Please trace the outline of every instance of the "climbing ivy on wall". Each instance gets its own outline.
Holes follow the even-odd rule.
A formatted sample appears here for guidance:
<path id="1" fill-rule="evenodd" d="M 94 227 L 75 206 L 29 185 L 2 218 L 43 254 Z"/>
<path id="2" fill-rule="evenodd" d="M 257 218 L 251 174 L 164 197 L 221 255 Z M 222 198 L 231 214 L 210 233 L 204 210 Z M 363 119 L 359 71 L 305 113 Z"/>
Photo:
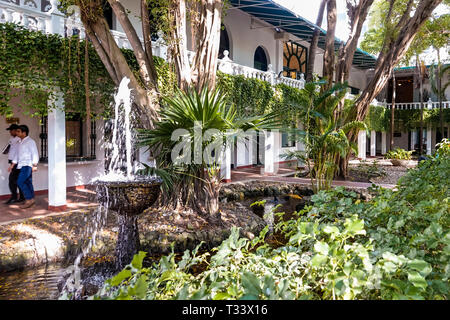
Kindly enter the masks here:
<path id="1" fill-rule="evenodd" d="M 297 112 L 294 105 L 301 105 L 301 95 L 303 94 L 301 90 L 282 84 L 272 87 L 270 83 L 259 79 L 246 78 L 242 75 L 231 75 L 217 72 L 217 85 L 227 97 L 228 102 L 236 107 L 239 116 L 250 116 L 261 115 L 269 112 L 283 110 L 283 122 L 290 126 L 296 122 Z"/>
<path id="2" fill-rule="evenodd" d="M 382 131 L 389 131 L 390 129 L 391 110 L 380 106 L 370 106 L 369 112 L 365 120 L 365 122 L 369 130 Z M 420 122 L 421 112 L 419 109 L 409 110 L 402 110 L 396 109 L 394 112 L 394 126 L 395 130 L 405 132 L 420 127 Z M 423 109 L 423 124 L 425 127 L 429 125 L 433 128 L 438 128 L 440 121 L 440 109 L 431 109 L 433 110 Z M 450 123 L 450 109 L 444 109 L 443 114 L 444 122 Z"/>
<path id="3" fill-rule="evenodd" d="M 7 116 L 11 114 L 14 106 L 12 101 L 13 97 L 21 97 L 19 104 L 23 113 L 30 115 L 38 115 L 45 114 L 47 109 L 47 101 L 56 90 L 63 93 L 66 110 L 81 113 L 85 113 L 84 60 L 85 43 L 77 36 L 66 38 L 53 34 L 45 34 L 41 32 L 29 30 L 15 24 L 0 24 L 0 113 Z M 93 47 L 89 44 L 89 80 L 90 94 L 96 106 L 101 109 L 109 105 L 114 86 L 107 72 Z"/>
<path id="4" fill-rule="evenodd" d="M 384 107 L 371 105 L 369 109 L 369 111 L 366 117 L 365 122 L 369 130 L 382 131 L 386 131 L 389 126 L 390 120 L 389 114 Z"/>
<path id="5" fill-rule="evenodd" d="M 85 41 L 76 36 L 65 38 L 58 35 L 29 30 L 15 24 L 0 24 L 0 115 L 10 116 L 15 105 L 13 98 L 20 97 L 18 104 L 24 114 L 32 116 L 46 115 L 48 100 L 55 90 L 62 92 L 65 102 L 65 109 L 69 112 L 80 113 L 84 118 L 86 93 L 84 80 L 85 74 Z M 98 115 L 108 117 L 115 87 L 107 71 L 92 45 L 88 43 L 89 59 L 89 88 L 91 103 L 95 108 L 91 111 Z M 162 58 L 154 57 L 158 76 L 158 85 L 162 95 L 169 95 L 173 93 L 176 85 L 176 77 L 168 65 Z M 132 50 L 121 49 L 134 72 L 138 72 L 138 65 Z"/>

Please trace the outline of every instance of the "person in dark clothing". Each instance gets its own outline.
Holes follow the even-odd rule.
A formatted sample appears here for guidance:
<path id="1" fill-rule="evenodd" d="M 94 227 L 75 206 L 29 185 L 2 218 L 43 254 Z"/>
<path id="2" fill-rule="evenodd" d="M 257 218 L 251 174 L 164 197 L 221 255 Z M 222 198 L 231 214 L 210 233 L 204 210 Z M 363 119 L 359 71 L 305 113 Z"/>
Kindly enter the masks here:
<path id="1" fill-rule="evenodd" d="M 20 169 L 18 169 L 16 164 L 10 172 L 9 177 L 9 183 L 8 183 L 11 194 L 11 197 L 4 204 L 11 204 L 15 203 L 24 202 L 25 200 L 23 193 L 20 189 L 17 184 L 18 176 L 19 178 Z M 16 124 L 11 124 L 6 130 L 10 131 L 11 137 L 9 141 L 8 154 L 8 163 L 11 164 L 13 159 L 16 155 L 18 148 L 18 146 L 21 140 L 17 135 L 17 129 L 20 127 Z M 17 191 L 19 189 L 19 199 Z"/>

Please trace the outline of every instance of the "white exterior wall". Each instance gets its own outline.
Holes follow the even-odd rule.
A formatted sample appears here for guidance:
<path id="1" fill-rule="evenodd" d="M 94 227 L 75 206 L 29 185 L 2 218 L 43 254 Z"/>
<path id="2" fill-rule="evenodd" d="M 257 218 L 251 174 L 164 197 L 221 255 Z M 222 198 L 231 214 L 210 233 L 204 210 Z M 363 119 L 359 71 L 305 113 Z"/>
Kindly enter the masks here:
<path id="1" fill-rule="evenodd" d="M 265 50 L 268 60 L 268 64 L 272 64 L 274 70 L 278 73 L 282 68 L 282 57 L 277 50 L 277 42 L 281 41 L 274 38 L 275 32 L 273 28 L 259 28 L 268 25 L 257 19 L 253 19 L 254 23 L 253 26 L 258 29 L 251 29 L 251 16 L 239 10 L 233 9 L 228 11 L 225 17 L 224 22 L 230 41 L 231 59 L 236 63 L 247 66 L 252 67 L 254 66 L 254 54 L 258 46 L 262 46 Z"/>
<path id="2" fill-rule="evenodd" d="M 348 80 L 349 86 L 363 90 L 367 85 L 367 78 L 366 71 L 358 68 L 352 67 L 350 73 L 349 82 Z"/>
<path id="3" fill-rule="evenodd" d="M 142 25 L 140 17 L 140 1 L 134 0 L 122 0 L 121 3 L 129 13 L 128 15 L 131 23 L 135 29 L 139 37 L 142 37 Z M 117 19 L 115 15 L 113 15 L 113 26 L 115 30 L 122 32 L 125 32 Z"/>
<path id="4" fill-rule="evenodd" d="M 85 163 L 67 162 L 66 179 L 67 183 L 67 187 L 71 187 L 89 184 L 92 179 L 104 173 L 104 166 L 103 162 L 104 156 L 104 150 L 102 138 L 103 136 L 103 121 L 97 121 L 96 131 L 97 137 L 96 155 L 97 159 Z M 13 110 L 14 118 L 19 118 L 20 124 L 24 124 L 28 126 L 30 130 L 29 136 L 36 142 L 40 155 L 41 149 L 40 130 L 39 118 L 32 118 L 23 114 L 23 111 L 18 107 Z M 35 191 L 48 190 L 48 164 L 44 163 L 38 163 L 38 172 L 33 172 L 33 184 Z M 8 170 L 8 156 L 0 153 L 0 196 L 10 194 L 8 183 L 9 174 Z M 8 131 L 4 130 L 9 126 L 4 116 L 0 116 L 0 126 L 3 130 L 0 135 L 0 146 L 3 147 L 8 143 L 10 136 Z M 19 105 L 20 97 L 12 99 L 12 103 L 16 100 Z"/>

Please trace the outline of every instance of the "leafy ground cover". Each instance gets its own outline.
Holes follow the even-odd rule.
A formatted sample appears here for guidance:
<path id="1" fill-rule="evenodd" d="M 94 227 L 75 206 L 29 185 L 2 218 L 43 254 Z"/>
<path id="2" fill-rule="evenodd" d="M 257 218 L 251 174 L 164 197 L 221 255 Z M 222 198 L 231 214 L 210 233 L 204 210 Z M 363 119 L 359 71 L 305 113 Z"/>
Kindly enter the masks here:
<path id="1" fill-rule="evenodd" d="M 131 264 L 106 283 L 93 299 L 448 299 L 449 292 L 450 258 L 449 204 L 450 166 L 448 143 L 440 149 L 435 157 L 420 164 L 400 179 L 396 191 L 375 187 L 371 188 L 372 199 L 364 202 L 356 193 L 339 188 L 328 191 L 322 191 L 311 197 L 313 204 L 294 214 L 294 219 L 279 222 L 274 229 L 286 238 L 285 244 L 275 247 L 265 241 L 268 230 L 267 226 L 254 240 L 240 237 L 239 230 L 234 228 L 229 238 L 211 252 L 199 253 L 198 249 L 185 252 L 181 259 L 176 259 L 174 253 L 164 256 L 150 267 L 143 267 L 142 263 L 145 253 L 140 251 Z M 199 264 L 204 266 L 197 272 Z"/>

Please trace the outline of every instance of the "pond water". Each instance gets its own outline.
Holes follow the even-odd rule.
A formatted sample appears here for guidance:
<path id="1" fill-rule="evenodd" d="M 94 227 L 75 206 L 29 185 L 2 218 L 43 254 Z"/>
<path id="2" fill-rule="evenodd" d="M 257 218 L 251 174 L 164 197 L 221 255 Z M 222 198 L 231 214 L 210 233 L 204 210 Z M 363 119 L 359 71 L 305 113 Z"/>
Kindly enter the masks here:
<path id="1" fill-rule="evenodd" d="M 0 273 L 0 300 L 48 300 L 57 299 L 59 295 L 57 284 L 65 269 L 63 265 L 59 264 L 51 264 L 36 268 L 4 273 Z"/>
<path id="2" fill-rule="evenodd" d="M 50 264 L 45 266 L 19 271 L 15 271 L 4 273 L 0 273 L 0 300 L 51 300 L 58 299 L 59 291 L 57 286 L 67 266 L 60 264 Z M 277 197 L 269 197 L 254 199 L 245 199 L 242 203 L 247 206 L 258 200 L 266 200 L 267 207 L 265 209 L 281 204 L 280 208 L 275 211 L 280 212 L 286 212 L 285 220 L 292 217 L 291 213 L 302 208 L 297 206 L 303 202 L 297 197 L 279 196 Z M 266 216 L 266 222 L 277 223 L 278 218 Z M 273 237 L 267 240 L 270 245 L 276 245 L 277 241 Z M 147 257 L 154 261 L 160 257 Z"/>

